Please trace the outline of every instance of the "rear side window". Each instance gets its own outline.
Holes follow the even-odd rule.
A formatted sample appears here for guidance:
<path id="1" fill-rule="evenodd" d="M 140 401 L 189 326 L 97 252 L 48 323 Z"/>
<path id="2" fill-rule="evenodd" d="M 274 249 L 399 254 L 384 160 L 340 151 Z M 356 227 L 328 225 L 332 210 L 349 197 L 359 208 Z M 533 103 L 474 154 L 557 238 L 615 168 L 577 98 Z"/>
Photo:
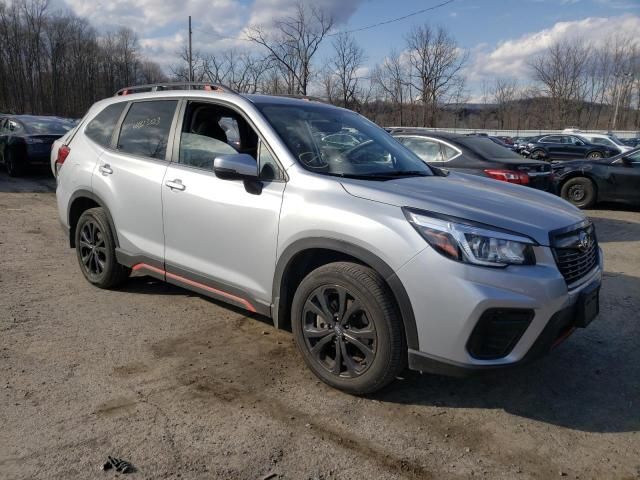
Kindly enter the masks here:
<path id="1" fill-rule="evenodd" d="M 89 123 L 85 129 L 85 135 L 103 147 L 109 147 L 111 142 L 113 131 L 126 105 L 126 102 L 113 104 L 108 106 L 104 109 Z"/>
<path id="2" fill-rule="evenodd" d="M 167 144 L 170 130 L 177 104 L 177 100 L 162 100 L 133 103 L 123 122 L 118 142 L 118 150 L 126 153 L 163 160 L 165 159 Z"/>
<path id="3" fill-rule="evenodd" d="M 426 139 L 414 137 L 408 137 L 403 140 L 404 145 L 415 153 L 423 160 L 427 162 L 440 162 L 443 160 L 439 143 Z"/>

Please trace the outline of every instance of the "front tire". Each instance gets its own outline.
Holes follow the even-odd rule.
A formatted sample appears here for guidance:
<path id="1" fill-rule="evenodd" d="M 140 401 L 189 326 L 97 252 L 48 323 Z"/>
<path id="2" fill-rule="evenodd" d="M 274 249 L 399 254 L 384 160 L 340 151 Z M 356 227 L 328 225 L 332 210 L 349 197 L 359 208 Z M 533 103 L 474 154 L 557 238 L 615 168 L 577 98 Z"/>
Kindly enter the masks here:
<path id="1" fill-rule="evenodd" d="M 593 183 L 590 179 L 583 177 L 574 177 L 565 182 L 562 186 L 561 191 L 561 197 L 579 208 L 584 209 L 592 207 L 596 203 L 597 197 L 595 185 Z"/>
<path id="2" fill-rule="evenodd" d="M 587 156 L 588 159 L 600 159 L 604 157 L 604 156 L 601 152 L 597 151 L 592 151 L 594 152 L 589 152 Z"/>
<path id="3" fill-rule="evenodd" d="M 78 221 L 75 231 L 75 241 L 77 256 L 81 271 L 89 282 L 97 287 L 106 289 L 115 287 L 127 279 L 130 274 L 131 270 L 117 262 L 115 252 L 115 242 L 106 213 L 102 208 L 92 208 L 84 212 Z"/>
<path id="4" fill-rule="evenodd" d="M 530 155 L 530 158 L 534 159 L 539 160 L 545 159 L 546 155 L 543 149 L 536 149 L 532 151 Z"/>
<path id="5" fill-rule="evenodd" d="M 349 262 L 337 262 L 322 266 L 308 274 L 301 282 L 293 298 L 292 311 L 292 327 L 296 343 L 307 365 L 322 381 L 335 388 L 357 395 L 373 393 L 390 383 L 405 366 L 407 352 L 403 326 L 391 293 L 381 276 L 369 267 Z"/>

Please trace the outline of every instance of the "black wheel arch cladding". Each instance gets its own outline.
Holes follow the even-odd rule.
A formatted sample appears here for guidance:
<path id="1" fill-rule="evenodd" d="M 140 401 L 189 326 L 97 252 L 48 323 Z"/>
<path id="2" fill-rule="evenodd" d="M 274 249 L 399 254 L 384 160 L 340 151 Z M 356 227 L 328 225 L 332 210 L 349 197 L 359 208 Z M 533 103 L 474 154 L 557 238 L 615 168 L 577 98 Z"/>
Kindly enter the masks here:
<path id="1" fill-rule="evenodd" d="M 338 254 L 348 255 L 369 266 L 381 275 L 390 289 L 400 313 L 405 332 L 407 347 L 418 350 L 419 346 L 417 328 L 414 314 L 409 297 L 402 283 L 393 270 L 388 264 L 371 252 L 361 247 L 342 240 L 319 237 L 298 240 L 287 247 L 277 261 L 274 277 L 272 295 L 274 304 L 273 315 L 274 324 L 280 328 L 286 323 L 292 299 L 293 291 L 288 297 L 286 281 L 297 256 L 307 251 L 317 249 L 334 251 Z"/>

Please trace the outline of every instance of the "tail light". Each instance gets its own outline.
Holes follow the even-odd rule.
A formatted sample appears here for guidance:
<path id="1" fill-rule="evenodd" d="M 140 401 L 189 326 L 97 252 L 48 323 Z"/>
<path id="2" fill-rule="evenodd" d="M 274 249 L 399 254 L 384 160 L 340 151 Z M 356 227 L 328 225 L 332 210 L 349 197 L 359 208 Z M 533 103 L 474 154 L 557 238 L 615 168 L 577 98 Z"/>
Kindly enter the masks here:
<path id="1" fill-rule="evenodd" d="M 64 163 L 70 152 L 70 149 L 68 145 L 63 145 L 59 147 L 56 160 L 55 163 L 56 174 L 57 174 Z"/>
<path id="2" fill-rule="evenodd" d="M 504 181 L 511 183 L 523 185 L 529 185 L 529 175 L 525 172 L 521 172 L 512 170 L 498 169 L 487 169 L 483 171 L 490 177 L 497 180 Z"/>

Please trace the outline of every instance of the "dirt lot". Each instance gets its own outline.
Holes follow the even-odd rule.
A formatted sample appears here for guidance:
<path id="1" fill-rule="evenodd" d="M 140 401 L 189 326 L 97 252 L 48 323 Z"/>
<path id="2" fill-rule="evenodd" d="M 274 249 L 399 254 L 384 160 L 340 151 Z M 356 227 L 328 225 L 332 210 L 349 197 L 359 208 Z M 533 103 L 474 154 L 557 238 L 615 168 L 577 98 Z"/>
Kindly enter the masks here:
<path id="1" fill-rule="evenodd" d="M 640 212 L 621 208 L 591 211 L 607 258 L 600 316 L 590 328 L 578 332 L 546 358 L 523 369 L 469 379 L 456 379 L 407 373 L 383 393 L 367 399 L 351 397 L 321 385 L 303 365 L 289 333 L 276 331 L 263 319 L 144 277 L 133 278 L 120 291 L 99 291 L 85 282 L 59 228 L 52 183 L 43 176 L 15 182 L 0 173 L 0 478 L 112 478 L 115 474 L 98 470 L 108 454 L 126 458 L 139 469 L 131 478 L 193 478 L 258 479 L 273 473 L 277 479 L 456 478 L 640 478 Z"/>

